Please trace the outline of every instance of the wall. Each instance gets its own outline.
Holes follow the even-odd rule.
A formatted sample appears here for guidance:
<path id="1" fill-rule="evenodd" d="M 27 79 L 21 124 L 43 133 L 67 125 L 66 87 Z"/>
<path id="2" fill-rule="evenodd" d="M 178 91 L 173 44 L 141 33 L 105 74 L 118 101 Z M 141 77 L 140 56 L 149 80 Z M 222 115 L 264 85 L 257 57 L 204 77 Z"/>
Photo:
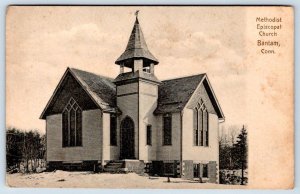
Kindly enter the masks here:
<path id="1" fill-rule="evenodd" d="M 163 120 L 163 115 L 158 115 L 157 118 L 157 160 L 180 160 L 180 138 L 181 116 L 179 112 L 177 113 L 172 113 L 172 145 L 170 146 L 163 146 Z"/>
<path id="2" fill-rule="evenodd" d="M 219 154 L 218 135 L 218 131 L 219 123 L 218 118 L 216 114 L 209 114 L 209 145 L 208 147 L 200 146 L 194 146 L 193 143 L 193 110 L 191 109 L 185 108 L 183 114 L 183 156 L 183 160 L 194 160 L 194 162 L 201 162 L 216 161 L 218 167 L 219 159 Z"/>
<path id="3" fill-rule="evenodd" d="M 110 114 L 108 113 L 103 113 L 103 123 L 102 127 L 103 131 L 102 142 L 103 142 L 102 151 L 102 164 L 104 165 L 110 160 L 118 160 L 119 158 L 119 143 L 117 143 L 117 146 L 111 146 L 110 143 Z M 120 134 L 119 133 L 119 131 L 117 129 L 117 134 Z M 117 135 L 117 141 L 119 137 Z M 117 125 L 119 124 L 118 122 Z"/>
<path id="4" fill-rule="evenodd" d="M 117 86 L 117 105 L 119 107 L 123 114 L 118 117 L 118 135 L 120 135 L 120 124 L 123 119 L 127 116 L 128 116 L 134 121 L 134 125 L 135 129 L 134 128 L 135 141 L 134 145 L 135 147 L 135 158 L 138 158 L 138 93 L 137 95 L 138 89 L 138 83 L 130 83 L 132 84 L 120 85 L 122 86 Z M 118 145 L 120 145 L 120 138 L 118 138 Z M 118 95 L 122 95 L 120 96 L 118 96 Z"/>
<path id="5" fill-rule="evenodd" d="M 95 110 L 83 111 L 82 116 L 82 142 L 83 146 L 79 147 L 62 147 L 62 115 L 60 114 L 53 115 L 47 116 L 46 121 L 47 145 L 47 161 L 71 161 L 94 160 L 101 160 L 102 150 L 101 143 L 102 145 L 102 125 L 101 110 L 97 109 Z"/>
<path id="6" fill-rule="evenodd" d="M 158 87 L 155 84 L 142 81 L 140 81 L 139 84 L 139 159 L 141 160 L 148 161 L 155 160 L 156 158 L 156 154 L 157 144 L 156 140 L 157 132 L 157 119 L 153 114 L 153 113 L 157 106 L 158 91 Z M 152 125 L 152 145 L 146 145 L 147 141 L 147 128 L 146 128 L 148 124 Z"/>

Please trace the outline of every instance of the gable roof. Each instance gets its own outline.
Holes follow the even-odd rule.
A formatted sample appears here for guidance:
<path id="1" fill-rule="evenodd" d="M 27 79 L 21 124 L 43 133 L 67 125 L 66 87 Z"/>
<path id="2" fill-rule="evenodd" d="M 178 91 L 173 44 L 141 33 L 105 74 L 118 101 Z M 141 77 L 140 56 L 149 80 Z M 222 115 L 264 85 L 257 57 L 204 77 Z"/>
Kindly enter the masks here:
<path id="1" fill-rule="evenodd" d="M 125 50 L 121 56 L 115 61 L 116 64 L 120 64 L 124 61 L 128 59 L 137 58 L 143 58 L 147 59 L 151 61 L 155 64 L 158 64 L 158 61 L 149 50 L 147 45 L 141 28 L 139 22 L 137 18 L 136 19 L 136 20 L 129 39 L 127 46 Z"/>
<path id="2" fill-rule="evenodd" d="M 88 72 L 73 68 L 67 68 L 67 69 L 55 90 L 53 94 L 40 117 L 41 119 L 45 119 L 47 115 L 45 114 L 51 103 L 54 97 L 58 91 L 61 86 L 64 79 L 67 74 L 70 73 L 79 83 L 99 108 L 106 111 L 110 112 L 114 112 L 117 111 L 116 108 L 116 87 L 114 83 L 112 78 L 110 78 L 103 76 L 98 75 Z"/>
<path id="3" fill-rule="evenodd" d="M 158 88 L 158 101 L 156 111 L 155 109 L 154 114 L 161 114 L 173 112 L 178 112 L 182 111 L 200 84 L 204 84 L 204 86 L 216 112 L 220 120 L 225 118 L 220 106 L 213 91 L 209 81 L 206 74 L 200 74 L 191 76 L 167 80 L 162 81 Z M 67 69 L 55 90 L 53 94 L 40 117 L 40 119 L 46 119 L 46 112 L 52 102 L 54 97 L 60 88 L 65 77 L 69 73 L 74 77 L 95 103 L 99 108 L 105 111 L 110 112 L 115 112 L 120 111 L 116 105 L 116 86 L 114 83 L 114 79 L 73 68 L 67 68 Z"/>
<path id="4" fill-rule="evenodd" d="M 205 88 L 214 107 L 218 115 L 219 119 L 224 119 L 224 115 L 209 82 L 206 74 L 200 74 L 196 75 L 168 80 L 162 81 L 162 84 L 159 85 L 158 98 L 158 104 L 156 110 L 153 112 L 156 114 L 162 114 L 172 112 L 178 112 L 182 111 L 200 84 L 205 83 L 206 84 Z"/>
<path id="5" fill-rule="evenodd" d="M 204 76 L 206 74 L 201 74 L 192 76 L 166 80 L 162 81 L 162 84 L 159 85 L 158 96 L 158 105 L 154 113 L 159 114 L 171 112 L 178 112 L 182 110 L 186 104 Z"/>

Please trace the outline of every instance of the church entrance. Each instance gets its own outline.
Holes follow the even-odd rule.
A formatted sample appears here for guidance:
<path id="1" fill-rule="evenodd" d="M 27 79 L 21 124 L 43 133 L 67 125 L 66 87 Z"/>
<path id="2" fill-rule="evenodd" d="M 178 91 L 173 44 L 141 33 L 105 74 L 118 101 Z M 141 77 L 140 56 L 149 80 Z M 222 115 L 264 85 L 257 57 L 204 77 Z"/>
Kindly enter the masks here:
<path id="1" fill-rule="evenodd" d="M 134 154 L 134 123 L 132 119 L 128 117 L 126 117 L 121 123 L 121 128 L 120 126 L 121 132 L 121 146 L 120 155 L 120 159 L 135 159 Z"/>

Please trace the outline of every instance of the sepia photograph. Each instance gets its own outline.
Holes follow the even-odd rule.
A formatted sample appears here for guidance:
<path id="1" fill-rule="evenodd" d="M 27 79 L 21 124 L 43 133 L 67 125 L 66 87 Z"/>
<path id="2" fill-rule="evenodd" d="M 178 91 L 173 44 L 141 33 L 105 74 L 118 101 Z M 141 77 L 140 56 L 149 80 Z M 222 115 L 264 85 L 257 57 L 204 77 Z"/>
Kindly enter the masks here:
<path id="1" fill-rule="evenodd" d="M 292 189 L 294 185 L 294 9 L 289 6 L 8 6 L 6 14 L 6 184 L 10 187 L 61 188 L 83 188 L 178 189 Z"/>

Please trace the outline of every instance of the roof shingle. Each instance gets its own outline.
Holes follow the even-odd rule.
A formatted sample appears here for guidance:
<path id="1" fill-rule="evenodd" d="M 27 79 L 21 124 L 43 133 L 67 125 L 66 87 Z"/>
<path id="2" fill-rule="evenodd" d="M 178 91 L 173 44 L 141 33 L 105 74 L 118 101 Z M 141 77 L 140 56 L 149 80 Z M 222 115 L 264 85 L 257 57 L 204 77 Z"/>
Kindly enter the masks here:
<path id="1" fill-rule="evenodd" d="M 138 19 L 136 19 L 134 26 L 132 31 L 126 48 L 122 55 L 117 59 L 115 63 L 117 64 L 121 64 L 124 61 L 128 59 L 139 58 L 145 58 L 155 63 L 153 64 L 158 64 L 158 61 L 149 50 L 145 41 L 143 33 L 138 21 Z"/>
<path id="2" fill-rule="evenodd" d="M 114 83 L 112 78 L 110 78 L 103 76 L 98 75 L 88 72 L 73 68 L 70 68 L 70 69 L 86 88 L 85 89 L 95 98 L 94 100 L 104 109 L 112 109 L 116 108 L 116 87 Z"/>
<path id="3" fill-rule="evenodd" d="M 178 112 L 182 110 L 183 109 L 193 93 L 196 89 L 202 79 L 205 75 L 206 74 L 201 74 L 197 75 L 168 80 L 162 81 L 162 84 L 159 85 L 158 96 L 158 104 L 156 109 L 154 113 L 159 114 L 171 112 Z"/>

